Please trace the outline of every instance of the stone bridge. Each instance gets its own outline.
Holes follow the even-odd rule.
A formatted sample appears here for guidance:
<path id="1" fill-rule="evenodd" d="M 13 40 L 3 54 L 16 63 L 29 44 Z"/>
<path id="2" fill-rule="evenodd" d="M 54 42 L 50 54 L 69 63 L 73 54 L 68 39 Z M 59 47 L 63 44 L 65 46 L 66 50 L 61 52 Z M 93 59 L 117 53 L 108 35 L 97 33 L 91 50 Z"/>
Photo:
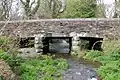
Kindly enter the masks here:
<path id="1" fill-rule="evenodd" d="M 45 32 L 49 32 L 60 33 L 65 35 L 69 35 L 72 32 L 80 33 L 84 34 L 82 33 L 87 33 L 89 37 L 90 36 L 94 36 L 94 38 L 97 34 L 100 37 L 104 37 L 106 34 L 107 33 L 111 34 L 118 31 L 119 32 L 120 28 L 119 30 L 120 23 L 119 25 L 120 19 L 103 19 L 105 18 L 100 19 L 95 18 L 91 19 L 92 18 L 89 18 L 85 19 L 47 19 L 33 20 L 29 20 L 13 21 L 4 22 L 6 21 L 0 21 L 0 28 L 2 28 L 2 30 L 0 32 L 5 35 L 9 35 L 10 34 L 14 35 L 18 35 L 22 37 L 27 36 L 33 36 L 35 34 L 39 34 L 44 31 Z"/>
<path id="2" fill-rule="evenodd" d="M 1 31 L 0 29 L 0 34 L 3 35 L 10 36 L 8 35 L 17 36 L 21 38 L 28 37 L 36 37 L 34 36 L 39 35 L 47 33 L 52 33 L 52 36 L 50 37 L 71 37 L 75 39 L 76 37 L 76 36 L 80 38 L 89 39 L 90 41 L 89 37 L 94 38 L 95 41 L 93 43 L 93 38 L 91 41 L 93 46 L 93 44 L 98 40 L 95 40 L 95 38 L 102 39 L 105 37 L 106 38 L 112 38 L 119 39 L 120 23 L 120 19 L 114 19 L 98 18 L 85 18 L 87 19 L 81 18 L 83 19 L 47 19 L 33 20 L 29 20 L 13 21 L 0 21 L 0 25 Z"/>

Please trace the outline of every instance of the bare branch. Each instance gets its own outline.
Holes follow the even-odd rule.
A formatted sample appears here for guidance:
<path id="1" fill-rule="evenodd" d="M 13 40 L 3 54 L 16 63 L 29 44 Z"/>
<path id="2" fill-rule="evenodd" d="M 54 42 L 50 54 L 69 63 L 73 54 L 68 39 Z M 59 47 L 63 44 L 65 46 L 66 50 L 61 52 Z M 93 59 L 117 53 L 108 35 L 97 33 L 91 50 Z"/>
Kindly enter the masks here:
<path id="1" fill-rule="evenodd" d="M 59 11 L 60 13 L 63 12 L 66 6 L 65 0 L 60 0 L 61 5 L 61 9 Z"/>
<path id="2" fill-rule="evenodd" d="M 37 3 L 37 4 L 34 9 L 33 8 L 32 14 L 35 14 L 39 8 L 40 4 L 40 0 L 38 0 Z"/>
<path id="3" fill-rule="evenodd" d="M 35 2 L 35 0 L 33 0 L 33 1 L 30 5 L 30 9 L 32 6 Z"/>
<path id="4" fill-rule="evenodd" d="M 25 5 L 25 2 L 22 0 L 20 0 L 23 5 Z"/>

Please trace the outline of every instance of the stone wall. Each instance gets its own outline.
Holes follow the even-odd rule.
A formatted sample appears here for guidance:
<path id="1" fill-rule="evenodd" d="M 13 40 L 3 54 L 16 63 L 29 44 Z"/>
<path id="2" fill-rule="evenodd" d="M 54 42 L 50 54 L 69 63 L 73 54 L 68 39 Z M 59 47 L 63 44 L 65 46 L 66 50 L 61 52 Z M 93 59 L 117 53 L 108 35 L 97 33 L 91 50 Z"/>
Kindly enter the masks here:
<path id="1" fill-rule="evenodd" d="M 7 21 L 9 22 L 0 21 L 0 28 L 3 30 L 0 30 L 1 33 L 0 34 L 7 35 L 17 35 L 23 37 L 29 36 L 33 36 L 35 34 L 39 34 L 43 32 L 50 32 L 59 33 L 67 35 L 69 35 L 69 33 L 73 32 L 80 33 L 84 35 L 86 32 L 87 36 L 96 37 L 96 36 L 98 37 L 102 37 L 110 35 L 119 36 L 120 26 L 120 19 L 103 19 L 105 18 L 101 19 L 94 19 L 88 18 L 86 19 L 48 19 L 32 20 L 15 21 Z"/>

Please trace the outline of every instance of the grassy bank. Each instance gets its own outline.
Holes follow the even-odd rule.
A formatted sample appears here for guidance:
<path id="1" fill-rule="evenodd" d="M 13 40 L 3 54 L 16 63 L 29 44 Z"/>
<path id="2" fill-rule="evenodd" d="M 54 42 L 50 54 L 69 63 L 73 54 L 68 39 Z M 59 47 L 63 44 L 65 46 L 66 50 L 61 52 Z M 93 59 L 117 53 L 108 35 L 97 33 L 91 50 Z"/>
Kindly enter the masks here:
<path id="1" fill-rule="evenodd" d="M 0 51 L 0 59 L 3 60 L 10 66 L 14 73 L 16 73 L 17 77 L 18 75 L 17 80 L 62 80 L 62 76 L 65 71 L 68 67 L 67 61 L 63 59 L 54 59 L 50 56 L 44 55 L 43 57 L 42 55 L 36 58 L 28 59 L 23 59 L 20 57 L 16 57 L 18 56 L 8 54 L 1 50 Z"/>
<path id="2" fill-rule="evenodd" d="M 103 44 L 103 50 L 104 50 L 103 52 L 95 51 L 87 51 L 85 56 L 84 57 L 85 59 L 89 59 L 91 60 L 100 62 L 102 64 L 98 70 L 99 71 L 97 71 L 100 76 L 102 79 L 103 80 L 120 80 L 120 41 L 105 41 Z"/>
<path id="3" fill-rule="evenodd" d="M 20 70 L 20 77 L 21 79 L 19 80 L 62 80 L 62 76 L 61 76 L 67 68 L 68 67 L 67 62 L 66 60 L 62 59 L 57 59 L 53 60 L 52 57 L 48 56 L 42 56 L 42 57 L 35 59 L 26 60 L 25 62 L 21 64 L 19 68 Z"/>
<path id="4" fill-rule="evenodd" d="M 0 36 L 0 48 L 1 46 L 0 53 L 0 60 L 5 62 L 11 69 L 11 71 L 13 71 L 16 75 L 17 76 L 15 80 L 62 80 L 62 78 L 61 78 L 63 74 L 68 67 L 68 64 L 66 60 L 61 58 L 54 59 L 54 57 L 52 56 L 42 55 L 36 56 L 38 57 L 23 59 L 22 57 L 18 57 L 17 54 L 18 53 L 16 47 L 12 47 L 13 44 L 16 44 L 11 42 L 15 42 L 15 41 L 2 36 L 1 38 Z M 3 71 L 3 72 L 0 72 L 0 80 L 3 79 L 1 80 L 6 80 L 7 76 L 4 76 L 4 71 L 5 73 L 9 73 L 4 70 Z M 12 80 L 14 79 L 10 79 L 8 80 Z"/>

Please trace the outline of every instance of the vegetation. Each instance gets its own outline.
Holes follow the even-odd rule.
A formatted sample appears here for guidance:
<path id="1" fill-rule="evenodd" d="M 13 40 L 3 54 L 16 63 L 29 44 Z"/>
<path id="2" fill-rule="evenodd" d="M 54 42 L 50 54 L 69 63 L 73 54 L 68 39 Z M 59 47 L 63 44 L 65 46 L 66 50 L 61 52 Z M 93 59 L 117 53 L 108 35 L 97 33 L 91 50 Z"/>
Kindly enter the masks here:
<path id="1" fill-rule="evenodd" d="M 96 0 L 67 0 L 67 5 L 66 9 L 62 15 L 62 17 L 67 18 L 87 18 L 96 17 L 96 13 L 95 15 L 96 11 Z"/>
<path id="2" fill-rule="evenodd" d="M 102 52 L 96 51 L 92 51 L 86 52 L 86 56 L 83 58 L 89 59 L 94 61 L 98 61 L 101 62 L 102 66 L 100 66 L 100 68 L 98 70 L 98 74 L 101 76 L 102 80 L 119 80 L 120 78 L 119 74 L 120 76 L 120 50 L 119 46 L 120 42 L 118 41 L 112 41 L 110 42 L 105 42 L 104 47 L 104 51 Z M 114 47 L 113 45 L 114 43 Z"/>
<path id="3" fill-rule="evenodd" d="M 106 18 L 106 16 L 105 5 L 103 4 L 99 4 L 97 5 L 96 16 L 98 18 Z"/>
<path id="4" fill-rule="evenodd" d="M 10 48 L 11 46 L 12 48 L 12 42 L 11 38 L 8 38 L 4 36 L 1 36 L 0 39 L 0 48 L 5 51 L 9 50 Z"/>
<path id="5" fill-rule="evenodd" d="M 35 80 L 39 79 L 42 80 L 60 80 L 62 79 L 61 76 L 67 68 L 68 66 L 65 60 L 63 59 L 59 59 L 53 60 L 52 57 L 47 56 L 43 56 L 42 58 L 27 60 L 23 63 L 21 64 L 20 69 L 20 79 L 23 80 L 30 80 L 28 79 Z"/>
<path id="6" fill-rule="evenodd" d="M 63 0 L 61 0 L 42 0 L 41 3 L 43 4 L 41 4 L 38 12 L 39 14 L 37 15 L 41 15 L 42 18 L 87 18 L 96 17 L 96 5 L 97 7 L 96 3 L 96 0 L 66 0 L 66 3 L 64 0 L 63 1 L 62 5 L 61 3 L 59 2 Z M 54 2 L 54 5 L 51 4 L 51 1 L 52 1 L 53 4 Z"/>
<path id="7" fill-rule="evenodd" d="M 10 15 L 10 12 L 13 0 L 1 0 L 0 3 L 0 20 L 5 20 L 9 19 Z"/>
<path id="8" fill-rule="evenodd" d="M 39 15 L 39 18 L 58 18 L 61 13 L 65 10 L 66 5 L 65 0 L 41 0 L 40 7 L 37 15 Z"/>
<path id="9" fill-rule="evenodd" d="M 116 2 L 112 4 L 113 6 L 114 7 L 106 5 L 103 0 L 19 0 L 21 1 L 15 0 L 17 1 L 9 0 L 1 0 L 0 3 L 0 20 L 23 19 L 21 18 L 29 19 L 33 19 L 50 18 L 91 18 L 95 17 L 99 18 L 104 17 L 110 17 L 119 18 L 120 14 L 119 10 L 120 8 L 119 3 L 120 5 L 120 1 L 118 0 L 113 0 Z M 110 7 L 113 10 L 109 11 Z M 13 5 L 14 1 L 16 3 L 18 3 Z M 16 8 L 12 8 L 15 6 L 16 6 Z M 109 13 L 108 15 L 105 13 Z M 99 4 L 96 4 L 97 3 Z"/>
<path id="10" fill-rule="evenodd" d="M 4 51 L 0 50 L 0 59 L 2 59 L 7 63 L 8 63 L 11 68 L 17 75 L 18 77 L 19 75 L 20 80 L 34 80 L 38 79 L 45 80 L 61 80 L 61 76 L 68 67 L 67 61 L 63 59 L 52 59 L 52 57 L 45 55 L 47 56 L 43 55 L 45 56 L 39 56 L 39 58 L 30 59 L 26 59 L 26 60 L 21 58 L 21 57 L 14 56 L 6 53 Z M 16 70 L 17 68 L 17 72 L 15 72 Z"/>
<path id="11" fill-rule="evenodd" d="M 40 0 L 37 0 L 37 2 L 35 2 L 35 0 L 33 0 L 33 2 L 30 1 L 32 0 L 24 0 L 26 1 L 20 0 L 24 8 L 25 13 L 26 17 L 26 18 L 30 19 L 33 18 L 33 17 L 38 10 L 40 5 Z M 33 5 L 36 3 L 37 5 Z M 32 7 L 35 6 L 34 8 Z"/>
<path id="12" fill-rule="evenodd" d="M 0 51 L 0 60 L 2 60 L 6 62 L 11 68 L 12 71 L 18 76 L 20 80 L 34 80 L 38 79 L 43 80 L 61 80 L 61 76 L 68 67 L 67 61 L 61 58 L 59 59 L 53 59 L 53 57 L 52 56 L 42 55 L 39 56 L 34 58 L 30 58 L 24 59 L 20 57 L 17 56 L 17 53 L 10 53 L 7 51 L 6 53 L 6 46 L 5 48 L 1 48 Z M 2 37 L 0 39 L 0 46 L 4 44 L 6 44 L 7 48 L 8 47 L 8 43 L 7 45 L 6 42 L 10 42 L 9 40 L 5 40 L 7 39 Z M 4 75 L 3 78 L 4 80 Z M 1 71 L 0 73 L 1 75 Z"/>
<path id="13" fill-rule="evenodd" d="M 11 68 L 13 71 L 18 65 L 19 67 L 21 63 L 25 61 L 20 57 L 15 56 L 17 55 L 9 54 L 7 53 L 2 50 L 0 50 L 0 59 L 3 59 Z"/>
<path id="14" fill-rule="evenodd" d="M 23 10 L 14 8 L 13 7 L 12 9 L 14 0 L 1 0 L 0 3 L 0 20 L 7 20 L 18 19 L 16 18 L 12 18 L 13 16 L 15 17 L 16 15 L 22 17 L 26 16 L 25 17 L 25 19 L 35 19 L 36 17 L 40 19 L 43 18 L 89 18 L 102 17 L 106 17 L 106 12 L 105 14 L 106 9 L 104 8 L 106 8 L 104 4 L 96 5 L 96 0 L 65 0 L 67 1 L 66 4 L 60 0 L 20 0 L 20 3 L 17 4 L 21 4 L 22 4 Z M 63 59 L 54 59 L 50 56 L 40 56 L 36 58 L 28 59 L 24 59 L 20 57 L 17 56 L 16 46 L 14 45 L 15 43 L 15 41 L 7 38 L 8 37 L 0 37 L 0 61 L 5 61 L 17 75 L 22 80 L 35 80 L 39 78 L 41 80 L 61 80 L 61 76 L 68 67 L 67 61 Z M 113 41 L 109 42 L 105 41 L 103 49 L 104 50 L 103 52 L 97 51 L 91 50 L 93 51 L 85 51 L 84 58 L 87 59 L 100 62 L 102 64 L 98 70 L 98 73 L 102 79 L 103 80 L 119 80 L 120 76 L 120 50 L 119 46 L 120 42 L 118 41 Z M 116 17 L 114 18 L 120 17 L 120 13 L 119 8 L 120 8 L 119 3 L 120 5 L 120 0 L 115 0 L 114 14 L 115 15 L 111 17 Z M 81 42 L 85 45 L 81 45 L 82 48 L 83 46 L 87 48 L 88 46 L 87 47 L 88 42 Z M 18 15 L 17 11 L 21 11 L 20 15 L 19 13 Z M 0 73 L 0 80 L 5 76 L 3 76 L 2 78 Z M 15 6 L 17 7 L 21 7 L 21 5 L 20 6 L 16 5 Z M 76 55 L 76 51 L 72 54 Z M 6 23 L 4 26 L 5 26 L 8 24 Z M 19 0 L 15 0 L 17 1 Z M 1 70 L 0 72 L 1 74 Z"/>
<path id="15" fill-rule="evenodd" d="M 1 16 L 0 17 L 1 20 L 16 19 L 18 18 L 19 19 L 25 18 L 26 19 L 36 19 L 40 18 L 38 19 L 45 18 L 87 18 L 96 17 L 96 11 L 97 9 L 96 0 L 23 0 L 17 1 L 15 2 L 19 5 L 15 5 L 15 3 L 14 6 L 16 6 L 17 7 L 13 10 L 12 5 L 14 1 L 10 0 L 11 1 L 6 0 L 0 1 L 1 6 L 0 7 L 1 7 L 0 12 Z M 22 7 L 22 11 L 21 9 Z"/>

